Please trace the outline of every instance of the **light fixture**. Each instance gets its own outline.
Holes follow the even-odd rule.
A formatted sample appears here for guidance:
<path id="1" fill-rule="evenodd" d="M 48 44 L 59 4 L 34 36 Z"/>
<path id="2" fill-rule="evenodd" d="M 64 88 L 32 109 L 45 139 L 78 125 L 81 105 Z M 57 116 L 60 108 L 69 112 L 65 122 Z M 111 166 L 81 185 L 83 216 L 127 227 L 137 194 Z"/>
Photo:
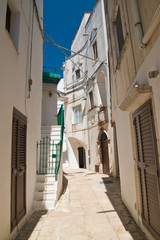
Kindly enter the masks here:
<path id="1" fill-rule="evenodd" d="M 52 96 L 52 92 L 50 90 L 49 95 L 51 98 Z"/>

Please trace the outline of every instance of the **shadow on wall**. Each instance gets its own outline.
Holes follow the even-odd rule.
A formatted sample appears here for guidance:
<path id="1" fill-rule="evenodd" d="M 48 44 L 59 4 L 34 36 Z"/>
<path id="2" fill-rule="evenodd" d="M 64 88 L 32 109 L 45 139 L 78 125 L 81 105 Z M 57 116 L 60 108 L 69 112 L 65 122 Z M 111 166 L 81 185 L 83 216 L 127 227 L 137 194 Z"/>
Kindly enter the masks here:
<path id="1" fill-rule="evenodd" d="M 128 210 L 123 203 L 121 198 L 120 183 L 119 179 L 117 178 L 107 177 L 103 177 L 102 180 L 104 180 L 100 183 L 104 184 L 107 191 L 106 193 L 108 197 L 114 208 L 115 209 L 99 212 L 100 213 L 105 213 L 112 214 L 112 212 L 117 212 L 118 215 L 124 227 L 130 234 L 134 240 L 140 239 L 144 240 L 148 240 L 147 239 L 140 228 L 139 228 L 134 220 Z"/>
<path id="2" fill-rule="evenodd" d="M 65 173 L 64 171 L 63 180 L 63 190 L 61 195 L 65 193 L 67 189 L 68 184 L 68 180 L 65 176 L 64 177 Z"/>

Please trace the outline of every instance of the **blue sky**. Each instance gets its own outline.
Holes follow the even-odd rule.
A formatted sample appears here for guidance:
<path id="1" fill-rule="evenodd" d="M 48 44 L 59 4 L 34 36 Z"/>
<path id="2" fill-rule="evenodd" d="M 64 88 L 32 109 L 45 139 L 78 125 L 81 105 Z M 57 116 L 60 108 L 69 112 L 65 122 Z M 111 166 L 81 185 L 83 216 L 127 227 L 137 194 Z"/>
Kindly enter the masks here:
<path id="1" fill-rule="evenodd" d="M 92 11 L 93 8 L 96 1 L 97 0 L 83 0 L 79 1 L 71 0 L 65 1 L 67 0 L 44 0 L 44 11 L 43 15 L 44 25 L 44 31 L 48 33 L 56 43 L 60 45 L 70 49 L 71 45 L 71 43 L 77 30 L 82 18 L 85 11 Z M 55 46 L 48 43 L 44 43 L 44 66 L 52 67 L 57 68 L 57 73 L 61 74 L 62 76 L 62 70 L 60 69 L 62 65 L 62 61 L 63 63 L 65 61 L 65 57 L 63 53 Z M 69 56 L 69 52 L 65 52 L 68 54 Z"/>

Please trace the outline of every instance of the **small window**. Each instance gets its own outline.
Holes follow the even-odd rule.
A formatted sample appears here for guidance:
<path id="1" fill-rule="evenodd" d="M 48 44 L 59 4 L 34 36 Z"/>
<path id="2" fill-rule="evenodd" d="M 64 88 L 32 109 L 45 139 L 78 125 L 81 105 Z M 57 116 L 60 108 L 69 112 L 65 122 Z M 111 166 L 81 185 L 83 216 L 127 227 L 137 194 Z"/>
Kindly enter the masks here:
<path id="1" fill-rule="evenodd" d="M 80 69 L 76 70 L 76 79 L 79 79 L 80 77 Z"/>
<path id="2" fill-rule="evenodd" d="M 9 32 L 10 32 L 10 28 L 11 18 L 11 11 L 7 3 L 7 7 L 6 18 L 6 26 L 5 26 L 8 31 Z"/>
<path id="3" fill-rule="evenodd" d="M 73 115 L 74 119 L 72 120 L 74 120 L 74 124 L 82 122 L 82 109 L 81 105 L 79 105 L 73 108 Z"/>
<path id="4" fill-rule="evenodd" d="M 20 12 L 18 8 L 17 10 L 17 6 L 13 4 L 13 5 L 9 6 L 11 5 L 7 4 L 6 13 L 6 18 L 5 27 L 8 32 L 9 33 L 12 40 L 17 50 L 18 48 L 19 36 L 20 20 Z"/>
<path id="5" fill-rule="evenodd" d="M 122 27 L 121 17 L 120 13 L 120 9 L 118 9 L 117 17 L 115 22 L 117 34 L 117 38 L 118 42 L 119 52 L 121 52 L 124 42 L 123 32 Z"/>
<path id="6" fill-rule="evenodd" d="M 94 101 L 93 94 L 92 90 L 89 94 L 90 101 L 90 105 L 91 109 L 94 108 Z"/>
<path id="7" fill-rule="evenodd" d="M 93 57 L 95 61 L 98 57 L 97 43 L 96 41 L 95 41 L 92 46 L 93 48 Z"/>

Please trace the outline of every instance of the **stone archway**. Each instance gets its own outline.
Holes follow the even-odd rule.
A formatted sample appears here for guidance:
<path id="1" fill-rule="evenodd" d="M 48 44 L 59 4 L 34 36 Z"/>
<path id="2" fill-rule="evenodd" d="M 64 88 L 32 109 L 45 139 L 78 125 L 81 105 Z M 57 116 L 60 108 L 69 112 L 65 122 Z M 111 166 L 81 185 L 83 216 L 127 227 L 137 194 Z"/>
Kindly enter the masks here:
<path id="1" fill-rule="evenodd" d="M 68 156 L 69 166 L 73 168 L 85 168 L 87 167 L 86 158 L 86 149 L 84 145 L 79 139 L 72 137 L 68 137 L 67 141 L 68 151 Z"/>

